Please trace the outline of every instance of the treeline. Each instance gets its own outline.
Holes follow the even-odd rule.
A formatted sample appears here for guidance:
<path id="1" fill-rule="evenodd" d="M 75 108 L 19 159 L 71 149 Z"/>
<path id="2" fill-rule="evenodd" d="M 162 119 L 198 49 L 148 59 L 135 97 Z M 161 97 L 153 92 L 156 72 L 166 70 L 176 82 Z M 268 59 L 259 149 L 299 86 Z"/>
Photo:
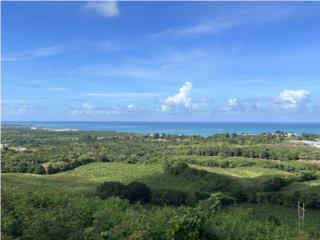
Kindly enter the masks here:
<path id="1" fill-rule="evenodd" d="M 296 139 L 296 136 L 290 136 L 289 138 L 288 134 L 283 132 L 277 131 L 276 133 L 272 133 L 250 134 L 240 134 L 230 133 L 218 134 L 212 135 L 208 137 L 207 138 L 209 142 L 224 142 L 234 144 L 241 144 L 241 145 L 245 144 L 249 145 L 250 144 L 260 144 L 264 143 L 271 144 L 280 143 L 284 141 L 285 140 L 292 139 Z"/>
<path id="2" fill-rule="evenodd" d="M 275 169 L 283 171 L 290 172 L 316 171 L 320 171 L 320 165 L 316 163 L 308 162 L 287 161 L 283 161 L 279 162 L 260 159 L 254 159 L 238 157 L 229 157 L 225 158 L 219 157 L 209 157 L 187 156 L 184 157 L 181 156 L 172 158 L 175 160 L 181 160 L 191 164 L 210 167 L 232 168 L 241 167 L 251 167 L 255 166 L 264 168 Z"/>
<path id="3" fill-rule="evenodd" d="M 237 157 L 258 158 L 265 159 L 280 160 L 284 161 L 287 160 L 310 159 L 320 159 L 320 151 L 316 151 L 308 152 L 307 157 L 305 152 L 298 148 L 294 148 L 283 145 L 242 145 L 220 144 L 201 144 L 192 146 L 188 149 L 186 153 L 187 155 L 210 156 L 233 157 Z"/>

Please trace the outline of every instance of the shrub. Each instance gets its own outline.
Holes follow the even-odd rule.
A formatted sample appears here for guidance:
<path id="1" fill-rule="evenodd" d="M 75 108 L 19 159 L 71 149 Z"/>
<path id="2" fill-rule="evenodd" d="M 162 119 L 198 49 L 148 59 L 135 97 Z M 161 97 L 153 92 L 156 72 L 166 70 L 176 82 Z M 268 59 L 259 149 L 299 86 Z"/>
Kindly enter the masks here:
<path id="1" fill-rule="evenodd" d="M 268 192 L 257 192 L 256 197 L 256 202 L 260 204 L 266 204 L 270 203 L 270 200 L 272 193 Z"/>
<path id="2" fill-rule="evenodd" d="M 129 189 L 130 193 L 129 199 L 131 202 L 140 201 L 144 203 L 149 202 L 151 198 L 151 191 L 148 186 L 147 187 L 144 183 L 136 182 L 132 182 L 128 184 L 127 187 Z"/>
<path id="3" fill-rule="evenodd" d="M 278 226 L 282 224 L 281 223 L 279 219 L 274 215 L 273 214 L 269 214 L 268 219 L 267 217 L 267 221 L 273 224 Z"/>
<path id="4" fill-rule="evenodd" d="M 209 198 L 210 197 L 210 193 L 206 192 L 194 192 L 194 197 L 196 202 L 200 200 L 204 200 Z"/>
<path id="5" fill-rule="evenodd" d="M 170 205 L 177 206 L 185 204 L 186 202 L 187 197 L 185 193 L 181 191 L 171 190 L 167 190 L 169 191 L 157 191 L 153 192 L 152 197 L 152 202 L 159 205 Z"/>
<path id="6" fill-rule="evenodd" d="M 315 180 L 317 178 L 315 174 L 307 172 L 305 173 L 303 173 L 300 178 L 299 180 L 302 181 L 308 181 Z"/>
<path id="7" fill-rule="evenodd" d="M 212 240 L 217 239 L 215 235 L 207 228 L 205 226 L 206 216 L 205 212 L 202 211 L 198 208 L 185 208 L 180 212 L 172 217 L 170 219 L 168 223 L 168 227 L 166 228 L 165 239 L 173 239 L 190 240 L 197 239 L 201 240 L 212 239 Z"/>
<path id="8" fill-rule="evenodd" d="M 45 174 L 46 173 L 45 169 L 42 165 L 38 165 L 36 166 L 30 170 L 32 171 L 30 172 L 37 174 Z"/>
<path id="9" fill-rule="evenodd" d="M 123 184 L 119 182 L 105 182 L 98 186 L 96 191 L 100 198 L 105 199 L 106 199 L 112 196 L 116 196 L 124 199 L 128 199 L 130 195 L 130 191 L 129 191 L 128 187 Z"/>
<path id="10" fill-rule="evenodd" d="M 278 191 L 282 188 L 287 185 L 287 182 L 283 179 L 279 177 L 275 177 L 271 179 L 264 183 L 263 189 L 264 191 L 268 191 L 273 192 Z"/>
<path id="11" fill-rule="evenodd" d="M 246 202 L 248 200 L 247 197 L 246 192 L 245 194 L 244 189 L 239 189 L 240 188 L 236 189 L 232 189 L 231 191 L 231 195 L 233 199 L 234 198 L 238 203 Z"/>
<path id="12" fill-rule="evenodd" d="M 220 209 L 222 204 L 222 200 L 225 198 L 227 198 L 227 196 L 220 192 L 215 193 L 211 194 L 209 198 L 205 200 L 199 201 L 198 206 L 199 209 L 201 209 L 206 212 L 210 215 L 214 214 Z"/>

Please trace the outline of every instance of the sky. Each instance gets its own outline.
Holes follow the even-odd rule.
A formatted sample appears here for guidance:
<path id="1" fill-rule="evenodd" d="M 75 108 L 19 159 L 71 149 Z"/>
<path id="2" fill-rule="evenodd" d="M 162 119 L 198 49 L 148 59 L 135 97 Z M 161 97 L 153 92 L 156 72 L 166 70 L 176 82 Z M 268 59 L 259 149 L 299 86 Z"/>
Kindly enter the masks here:
<path id="1" fill-rule="evenodd" d="M 1 119 L 5 121 L 212 121 L 287 122 L 320 122 L 320 2 L 93 2 L 2 2 L 1 57 Z"/>

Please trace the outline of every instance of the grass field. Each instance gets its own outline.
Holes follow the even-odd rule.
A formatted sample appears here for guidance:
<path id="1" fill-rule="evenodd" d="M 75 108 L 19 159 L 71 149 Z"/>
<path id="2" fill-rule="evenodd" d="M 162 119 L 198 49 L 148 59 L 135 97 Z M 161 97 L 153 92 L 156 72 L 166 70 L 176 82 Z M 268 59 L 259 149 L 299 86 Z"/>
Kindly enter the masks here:
<path id="1" fill-rule="evenodd" d="M 117 181 L 125 183 L 133 181 L 140 181 L 145 183 L 154 189 L 169 189 L 180 190 L 189 192 L 196 191 L 210 184 L 210 175 L 208 175 L 209 178 L 196 177 L 196 179 L 186 178 L 179 176 L 174 176 L 166 174 L 161 164 L 139 164 L 117 163 L 94 163 L 79 167 L 74 170 L 54 175 L 58 178 L 75 177 L 81 179 L 81 181 L 88 181 L 92 183 L 100 183 L 104 181 Z M 218 175 L 222 178 L 227 178 L 239 184 L 246 185 L 250 184 L 252 186 L 260 183 L 273 176 L 289 177 L 295 175 L 294 174 L 272 169 L 268 169 L 256 167 L 249 167 L 231 168 L 227 169 L 215 167 L 205 167 L 189 164 L 190 167 L 199 170 L 203 170 L 209 173 L 215 174 L 214 176 Z"/>
<path id="2" fill-rule="evenodd" d="M 96 162 L 87 165 L 81 166 L 71 171 L 64 172 L 64 173 L 57 174 L 54 176 L 59 176 L 66 177 L 64 176 L 80 177 L 92 182 L 115 181 L 119 181 L 125 183 L 132 181 L 139 181 L 146 178 L 163 172 L 161 164 L 139 164 L 117 163 L 116 162 L 110 163 L 106 163 Z"/>
<path id="3" fill-rule="evenodd" d="M 192 167 L 210 172 L 218 173 L 226 175 L 230 175 L 235 177 L 244 178 L 248 178 L 250 179 L 265 176 L 263 177 L 274 176 L 278 176 L 287 177 L 293 175 L 292 173 L 289 173 L 273 169 L 268 169 L 257 167 L 247 167 L 229 168 L 207 167 L 199 166 L 195 165 L 191 165 Z"/>
<path id="4" fill-rule="evenodd" d="M 118 181 L 124 183 L 128 183 L 132 181 L 140 181 L 145 183 L 154 189 L 171 189 L 187 191 L 188 192 L 197 190 L 210 183 L 210 178 L 185 179 L 179 176 L 172 176 L 165 173 L 161 164 L 147 164 L 109 163 L 97 162 L 81 166 L 73 170 L 52 175 L 43 175 L 16 173 L 6 173 L 2 174 L 2 179 L 6 186 L 9 184 L 16 187 L 24 187 L 26 183 L 31 187 L 47 189 L 56 189 L 60 191 L 69 191 L 71 188 L 73 192 L 92 192 L 99 183 L 106 181 Z M 207 167 L 189 164 L 190 167 L 199 170 L 225 177 L 243 185 L 252 185 L 259 184 L 271 177 L 276 176 L 280 176 L 285 178 L 289 178 L 295 176 L 295 174 L 273 169 L 257 167 L 220 168 L 218 167 Z M 320 186 L 320 179 L 312 181 L 301 183 L 296 182 L 289 186 L 287 190 L 300 190 L 307 186 L 311 187 Z"/>

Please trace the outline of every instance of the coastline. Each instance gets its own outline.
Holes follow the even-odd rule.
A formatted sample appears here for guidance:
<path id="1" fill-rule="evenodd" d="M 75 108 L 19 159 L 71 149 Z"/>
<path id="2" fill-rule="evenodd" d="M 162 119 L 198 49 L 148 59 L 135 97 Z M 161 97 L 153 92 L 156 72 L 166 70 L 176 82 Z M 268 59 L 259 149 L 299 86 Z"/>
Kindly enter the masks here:
<path id="1" fill-rule="evenodd" d="M 20 127 L 26 127 L 35 130 L 39 129 L 56 132 L 73 132 L 77 131 L 100 132 L 113 132 L 139 134 L 157 134 L 155 133 L 173 135 L 204 136 L 204 137 L 216 134 L 222 134 L 226 133 L 233 134 L 250 135 L 274 133 L 279 132 L 286 133 L 288 136 L 293 135 L 298 136 L 302 134 L 320 134 L 320 123 L 261 123 L 239 122 L 185 122 L 181 123 L 173 122 L 104 122 L 59 122 L 55 121 L 45 122 L 33 122 L 2 122 L 1 127 L 11 126 Z"/>

